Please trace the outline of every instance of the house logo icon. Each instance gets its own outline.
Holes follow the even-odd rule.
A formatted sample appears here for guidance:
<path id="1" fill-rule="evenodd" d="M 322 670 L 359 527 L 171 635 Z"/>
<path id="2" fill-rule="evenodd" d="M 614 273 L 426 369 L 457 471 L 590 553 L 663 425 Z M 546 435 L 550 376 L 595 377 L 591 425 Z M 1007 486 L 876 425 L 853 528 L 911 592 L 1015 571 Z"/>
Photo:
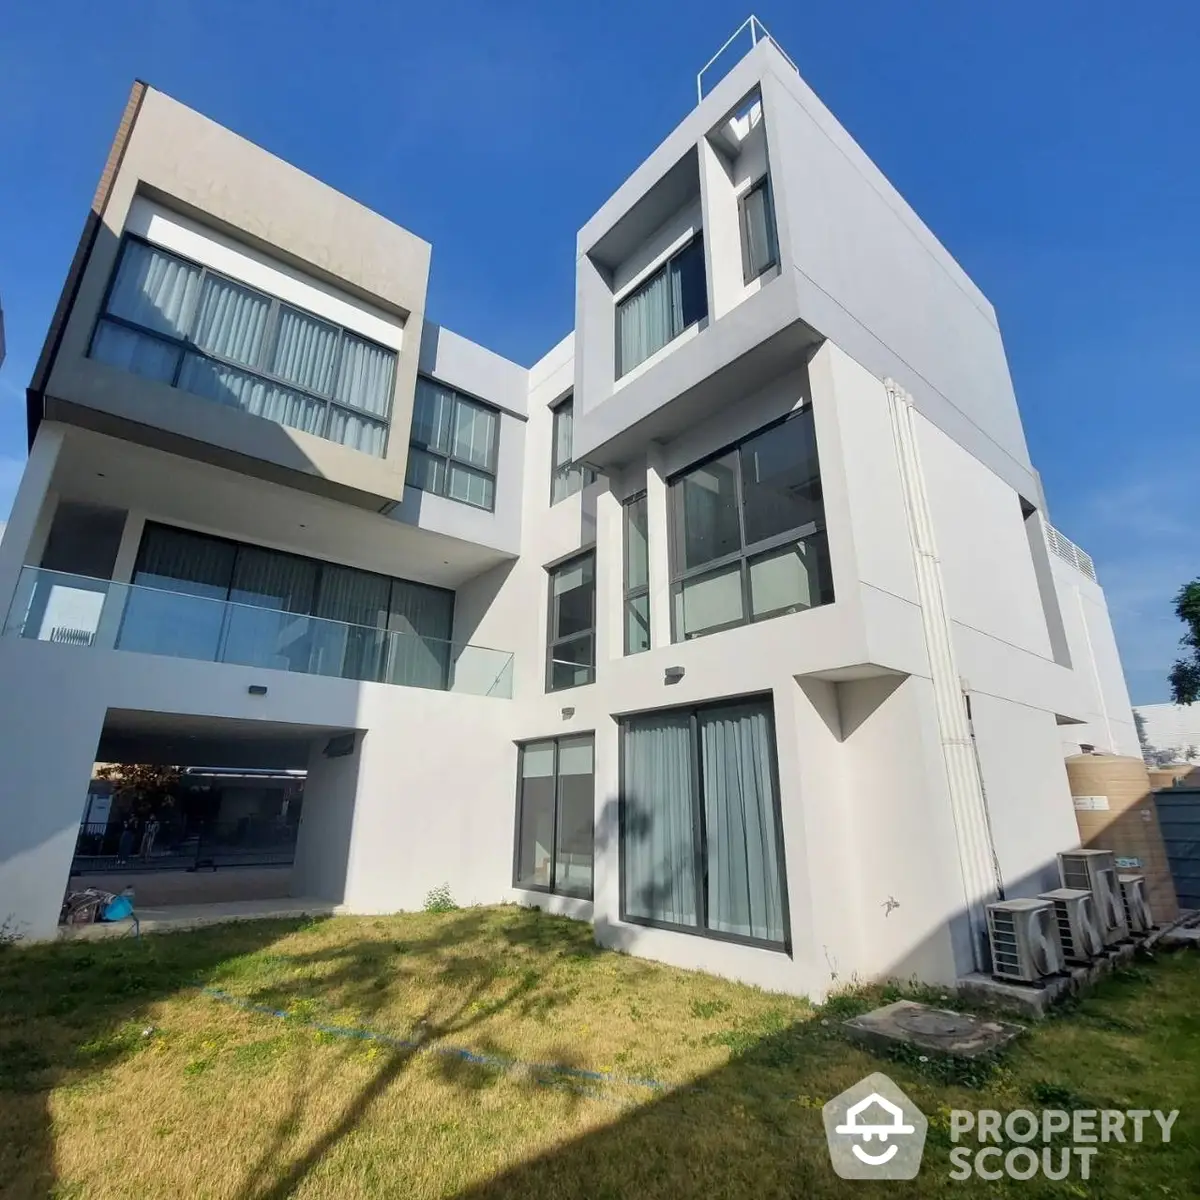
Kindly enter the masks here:
<path id="1" fill-rule="evenodd" d="M 875 1072 L 827 1103 L 822 1110 L 832 1165 L 840 1178 L 894 1180 L 914 1179 L 920 1167 L 928 1125 L 927 1119 L 896 1084 L 883 1074 Z"/>

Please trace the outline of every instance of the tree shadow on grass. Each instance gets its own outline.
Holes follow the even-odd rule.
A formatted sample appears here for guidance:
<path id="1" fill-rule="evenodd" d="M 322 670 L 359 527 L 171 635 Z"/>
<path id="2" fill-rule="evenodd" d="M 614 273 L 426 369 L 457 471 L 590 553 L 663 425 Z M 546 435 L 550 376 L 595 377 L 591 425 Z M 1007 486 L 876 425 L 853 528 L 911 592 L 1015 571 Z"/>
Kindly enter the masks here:
<path id="1" fill-rule="evenodd" d="M 153 1005 L 207 979 L 229 957 L 255 953 L 306 924 L 303 920 L 248 922 L 179 934 L 105 940 L 0 947 L 0 1178 L 5 1196 L 45 1196 L 53 1193 L 56 1182 L 54 1145 L 48 1104 L 51 1091 L 65 1081 L 82 1082 L 139 1050 L 141 1029 Z"/>
<path id="2" fill-rule="evenodd" d="M 317 1142 L 288 1164 L 286 1148 L 309 1103 L 341 1068 L 343 1056 L 322 1056 L 321 1064 L 294 1079 L 288 1111 L 272 1130 L 240 1190 L 242 1197 L 289 1195 L 327 1152 L 351 1131 L 418 1053 L 431 1046 L 460 1041 L 482 1022 L 510 1008 L 523 1016 L 551 1010 L 563 997 L 545 980 L 542 968 L 555 957 L 534 913 L 464 910 L 437 919 L 418 918 L 394 937 L 392 921 L 365 923 L 364 936 L 345 938 L 346 924 L 302 920 L 245 922 L 169 935 L 0 948 L 0 1179 L 4 1196 L 52 1195 L 58 1183 L 48 1100 L 56 1086 L 83 1084 L 144 1048 L 153 1005 L 190 988 L 210 986 L 243 1002 L 294 1015 L 304 1025 L 350 1021 L 357 1027 L 369 1025 L 389 1003 L 396 988 L 412 984 L 427 1000 L 410 1027 L 376 1043 L 384 1054 L 379 1069 Z M 451 1054 L 437 1059 L 446 1081 L 471 1090 L 496 1067 Z M 295 947 L 275 945 L 299 930 L 314 935 L 317 945 Z M 582 949 L 560 933 L 559 951 L 567 956 Z M 500 1049 L 481 1041 L 483 1059 L 502 1059 Z M 529 947 L 529 956 L 511 953 L 519 944 Z"/>

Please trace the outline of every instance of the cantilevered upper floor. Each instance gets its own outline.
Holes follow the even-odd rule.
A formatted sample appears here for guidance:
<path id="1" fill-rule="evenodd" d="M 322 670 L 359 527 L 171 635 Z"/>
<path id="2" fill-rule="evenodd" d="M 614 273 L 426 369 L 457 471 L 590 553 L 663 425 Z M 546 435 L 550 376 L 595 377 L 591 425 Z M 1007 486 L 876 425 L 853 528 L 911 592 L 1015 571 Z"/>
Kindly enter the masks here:
<path id="1" fill-rule="evenodd" d="M 779 48 L 768 38 L 759 41 L 684 119 L 580 230 L 577 247 L 576 337 L 577 453 L 603 470 L 632 462 L 649 439 L 666 440 L 751 393 L 828 338 L 879 379 L 894 378 L 913 398 L 919 411 L 1020 493 L 1040 505 L 1040 489 L 1029 458 L 994 309 L 983 294 L 810 89 Z"/>

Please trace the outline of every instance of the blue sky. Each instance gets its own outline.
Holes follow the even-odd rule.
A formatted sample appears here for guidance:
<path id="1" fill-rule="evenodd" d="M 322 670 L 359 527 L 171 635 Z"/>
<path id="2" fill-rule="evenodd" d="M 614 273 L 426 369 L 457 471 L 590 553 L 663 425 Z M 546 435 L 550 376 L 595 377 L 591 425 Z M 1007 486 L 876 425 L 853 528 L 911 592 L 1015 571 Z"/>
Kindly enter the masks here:
<path id="1" fill-rule="evenodd" d="M 747 14 L 743 2 L 610 0 L 603 4 L 284 0 L 62 0 L 6 6 L 0 37 L 0 288 L 10 351 L 0 374 L 0 520 L 8 510 L 24 458 L 24 390 L 132 78 L 139 76 L 430 240 L 434 248 L 428 309 L 431 318 L 526 364 L 567 333 L 572 322 L 574 233 L 694 103 L 694 73 Z M 1094 555 L 1108 596 L 1135 703 L 1161 700 L 1180 629 L 1170 612 L 1170 596 L 1200 570 L 1198 503 L 1200 360 L 1200 88 L 1200 4 L 1170 0 L 1135 7 L 1112 0 L 1012 0 L 997 6 L 943 0 L 853 0 L 816 5 L 764 0 L 757 12 L 820 95 L 998 307 L 1033 460 L 1042 472 L 1053 522 Z"/>

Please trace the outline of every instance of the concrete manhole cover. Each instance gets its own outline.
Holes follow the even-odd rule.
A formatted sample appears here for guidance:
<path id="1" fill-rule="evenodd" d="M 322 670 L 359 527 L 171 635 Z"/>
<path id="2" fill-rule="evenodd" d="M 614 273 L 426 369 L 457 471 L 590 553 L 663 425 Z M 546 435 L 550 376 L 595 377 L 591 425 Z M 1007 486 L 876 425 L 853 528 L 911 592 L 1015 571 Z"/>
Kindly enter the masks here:
<path id="1" fill-rule="evenodd" d="M 1019 1025 L 936 1009 L 911 1001 L 898 1001 L 845 1022 L 844 1026 L 848 1037 L 879 1050 L 902 1044 L 937 1053 L 973 1059 L 1000 1050 L 1023 1032 Z"/>

